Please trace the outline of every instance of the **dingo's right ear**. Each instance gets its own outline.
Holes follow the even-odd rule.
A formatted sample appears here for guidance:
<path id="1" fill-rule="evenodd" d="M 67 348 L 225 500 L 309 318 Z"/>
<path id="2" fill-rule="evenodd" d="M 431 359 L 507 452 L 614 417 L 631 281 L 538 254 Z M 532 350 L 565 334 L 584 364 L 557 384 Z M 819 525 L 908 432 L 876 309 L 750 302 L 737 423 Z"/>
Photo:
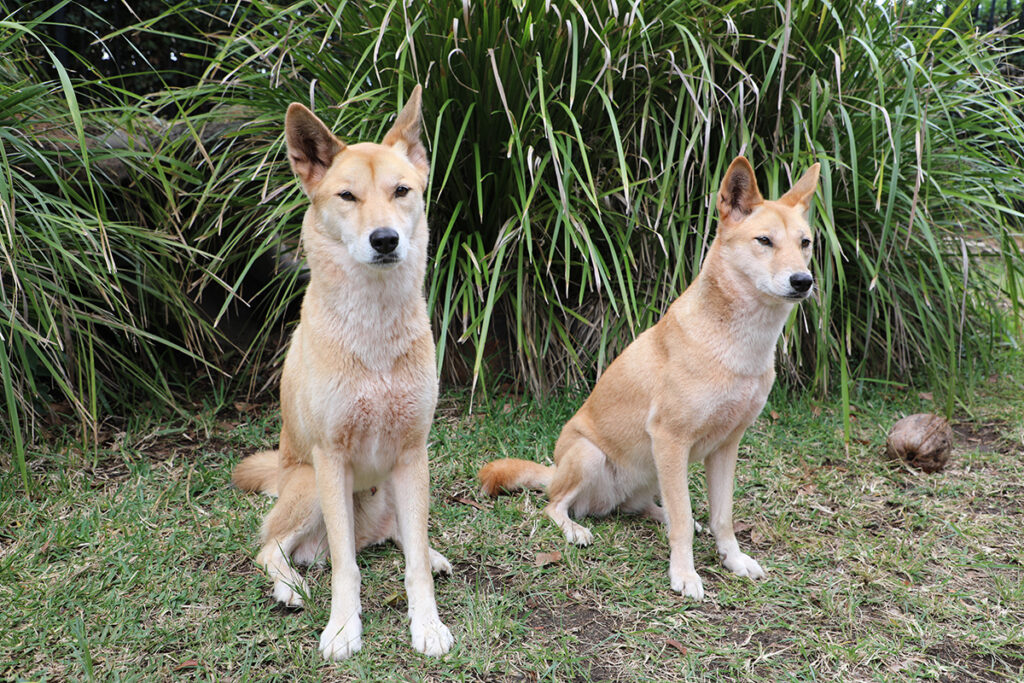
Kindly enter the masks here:
<path id="1" fill-rule="evenodd" d="M 799 208 L 806 213 L 809 209 L 814 194 L 816 190 L 820 172 L 820 163 L 815 163 L 808 169 L 786 194 L 781 197 L 779 201 L 788 205 Z"/>
<path id="2" fill-rule="evenodd" d="M 292 103 L 288 108 L 285 121 L 285 129 L 288 155 L 292 170 L 299 178 L 306 194 L 310 195 L 323 178 L 336 155 L 346 147 L 308 108 L 298 103 Z"/>
<path id="3" fill-rule="evenodd" d="M 749 161 L 742 156 L 738 156 L 730 164 L 722 181 L 717 200 L 717 204 L 720 220 L 724 221 L 728 219 L 734 222 L 740 221 L 752 212 L 763 200 L 758 188 L 754 173 Z"/>
<path id="4" fill-rule="evenodd" d="M 429 169 L 427 152 L 421 140 L 421 118 L 422 88 L 418 83 L 413 89 L 403 108 L 399 113 L 393 126 L 384 137 L 382 145 L 391 146 L 406 156 L 415 167 L 426 176 Z"/>

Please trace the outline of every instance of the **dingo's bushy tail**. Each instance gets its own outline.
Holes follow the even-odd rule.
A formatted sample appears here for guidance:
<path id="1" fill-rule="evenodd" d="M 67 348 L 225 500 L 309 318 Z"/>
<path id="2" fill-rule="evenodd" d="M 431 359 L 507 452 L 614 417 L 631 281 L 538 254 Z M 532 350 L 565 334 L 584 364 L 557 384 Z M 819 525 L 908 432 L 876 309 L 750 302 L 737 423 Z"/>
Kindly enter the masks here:
<path id="1" fill-rule="evenodd" d="M 509 492 L 522 489 L 546 490 L 554 476 L 555 468 L 526 460 L 505 458 L 488 463 L 479 470 L 478 475 L 484 493 L 490 496 L 495 496 L 502 492 Z"/>
<path id="2" fill-rule="evenodd" d="M 240 489 L 248 491 L 256 491 L 273 496 L 278 494 L 278 482 L 279 454 L 277 450 L 259 452 L 242 460 L 235 468 L 232 474 L 232 483 Z"/>

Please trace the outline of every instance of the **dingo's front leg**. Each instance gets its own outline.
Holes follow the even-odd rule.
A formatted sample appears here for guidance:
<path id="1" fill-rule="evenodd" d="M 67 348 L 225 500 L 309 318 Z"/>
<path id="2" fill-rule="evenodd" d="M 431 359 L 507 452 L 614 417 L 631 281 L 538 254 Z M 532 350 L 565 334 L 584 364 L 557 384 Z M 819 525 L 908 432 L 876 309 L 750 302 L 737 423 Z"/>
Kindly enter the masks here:
<path id="1" fill-rule="evenodd" d="M 747 576 L 753 579 L 759 579 L 765 577 L 765 572 L 757 561 L 741 551 L 735 536 L 732 516 L 735 467 L 738 456 L 738 444 L 745 429 L 739 429 L 722 448 L 707 457 L 705 461 L 710 512 L 710 526 L 716 541 L 718 553 L 727 569 L 740 576 Z"/>
<path id="2" fill-rule="evenodd" d="M 412 645 L 417 651 L 432 656 L 439 656 L 448 652 L 454 641 L 451 632 L 441 621 L 438 615 L 434 592 L 427 524 L 429 504 L 429 478 L 425 443 L 420 452 L 407 454 L 402 463 L 393 468 L 391 477 L 395 498 L 395 511 L 398 530 L 405 559 L 405 584 L 408 600 Z"/>
<path id="3" fill-rule="evenodd" d="M 652 449 L 657 470 L 662 502 L 668 522 L 668 532 L 670 548 L 670 560 L 669 575 L 672 589 L 696 600 L 704 599 L 704 591 L 701 578 L 695 570 L 692 547 L 694 531 L 694 523 L 688 487 L 688 463 L 691 444 L 678 442 L 678 437 L 654 418 L 647 427 L 652 439 Z"/>
<path id="4" fill-rule="evenodd" d="M 326 659 L 340 660 L 349 657 L 362 647 L 361 635 L 360 574 L 355 558 L 355 541 L 353 503 L 353 475 L 350 465 L 342 460 L 340 454 L 315 447 L 313 457 L 318 491 L 329 543 L 332 568 L 330 617 L 320 639 L 320 651 Z"/>

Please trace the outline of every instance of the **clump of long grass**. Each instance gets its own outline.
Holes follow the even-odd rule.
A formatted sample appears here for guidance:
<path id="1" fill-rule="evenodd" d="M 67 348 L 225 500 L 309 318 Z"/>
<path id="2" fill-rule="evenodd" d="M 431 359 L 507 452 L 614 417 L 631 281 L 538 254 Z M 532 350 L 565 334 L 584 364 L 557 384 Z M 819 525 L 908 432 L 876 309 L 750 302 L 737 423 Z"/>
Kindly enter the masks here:
<path id="1" fill-rule="evenodd" d="M 421 81 L 433 164 L 430 210 L 436 245 L 428 292 L 448 369 L 463 380 L 509 373 L 535 392 L 592 378 L 638 330 L 651 324 L 691 278 L 714 228 L 713 197 L 724 167 L 735 153 L 752 158 L 766 195 L 778 195 L 811 162 L 823 163 L 822 189 L 814 211 L 819 231 L 817 301 L 801 309 L 786 333 L 783 366 L 789 376 L 827 390 L 835 377 L 847 391 L 852 376 L 904 377 L 921 367 L 953 397 L 962 370 L 1010 335 L 993 305 L 1005 296 L 1016 302 L 1022 259 L 1012 236 L 1021 230 L 1021 87 L 1000 75 L 1001 48 L 996 38 L 975 33 L 966 14 L 893 13 L 883 7 L 848 0 L 834 3 L 570 2 L 527 0 L 510 4 L 361 2 L 328 7 L 312 2 L 251 6 L 211 64 L 208 83 L 190 94 L 192 107 L 245 105 L 257 136 L 230 160 L 222 159 L 210 188 L 227 202 L 207 205 L 196 220 L 253 245 L 222 260 L 250 260 L 255 252 L 277 249 L 278 235 L 294 235 L 302 207 L 281 153 L 280 113 L 292 98 L 314 105 L 344 137 L 375 139 L 411 84 Z M 978 260 L 977 243 L 998 247 L 1005 266 L 998 281 Z M 249 198 L 235 191 L 245 179 Z"/>
<path id="2" fill-rule="evenodd" d="M 31 434 L 38 418 L 60 411 L 73 415 L 92 439 L 104 415 L 121 412 L 137 400 L 173 401 L 172 385 L 180 383 L 180 359 L 199 360 L 214 338 L 212 329 L 195 308 L 184 286 L 198 252 L 173 227 L 178 175 L 186 169 L 162 151 L 164 131 L 152 124 L 146 109 L 123 93 L 109 103 L 81 101 L 77 90 L 87 81 L 71 75 L 35 31 L 45 14 L 32 22 L 0 21 L 0 269 L 0 332 L 5 436 L 13 443 L 14 462 L 27 486 L 25 434 Z M 49 63 L 30 58 L 29 42 L 42 46 Z M 51 67 L 58 77 L 51 80 L 43 68 Z"/>
<path id="3" fill-rule="evenodd" d="M 27 56 L 32 26 L 7 20 L 0 38 L 3 135 L 5 405 L 15 434 L 40 406 L 63 396 L 88 423 L 140 390 L 171 401 L 174 381 L 163 355 L 167 349 L 209 362 L 251 386 L 281 347 L 303 285 L 297 232 L 305 203 L 288 170 L 280 130 L 288 102 L 305 101 L 346 139 L 379 139 L 414 82 L 423 83 L 426 133 L 433 163 L 429 204 L 434 243 L 427 292 L 439 338 L 438 360 L 446 378 L 486 387 L 508 378 L 536 393 L 591 380 L 638 331 L 652 324 L 692 278 L 714 229 L 713 196 L 728 161 L 741 152 L 753 160 L 765 195 L 777 196 L 812 162 L 822 162 L 822 187 L 816 203 L 818 297 L 795 315 L 785 334 L 781 365 L 787 377 L 828 392 L 836 381 L 847 396 L 855 378 L 907 377 L 922 367 L 952 405 L 960 378 L 1015 334 L 999 307 L 1019 300 L 1022 259 L 1014 237 L 1021 233 L 1022 87 L 1001 71 L 1012 37 L 977 34 L 961 9 L 942 15 L 840 0 L 830 3 L 520 0 L 513 3 L 312 2 L 232 4 L 188 0 L 181 8 L 224 20 L 223 29 L 186 37 L 208 63 L 199 84 L 138 97 L 84 76 L 91 100 L 79 103 L 79 82 L 59 68 L 53 81 Z M 221 345 L 218 331 L 229 328 L 242 353 Z M 160 18 L 133 29 L 161 34 Z M 985 250 L 1000 254 L 1000 268 L 991 268 Z M 107 145 L 112 130 L 124 140 Z"/>

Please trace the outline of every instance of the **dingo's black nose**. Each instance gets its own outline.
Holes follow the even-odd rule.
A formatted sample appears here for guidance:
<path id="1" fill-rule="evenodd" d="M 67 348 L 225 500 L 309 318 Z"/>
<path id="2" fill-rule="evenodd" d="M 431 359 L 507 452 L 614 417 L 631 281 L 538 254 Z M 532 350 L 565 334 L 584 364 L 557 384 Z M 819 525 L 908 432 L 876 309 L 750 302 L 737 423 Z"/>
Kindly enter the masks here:
<path id="1" fill-rule="evenodd" d="M 790 285 L 796 292 L 803 293 L 808 291 L 811 287 L 813 283 L 813 277 L 808 273 L 793 273 L 790 278 Z"/>
<path id="2" fill-rule="evenodd" d="M 399 234 L 393 228 L 377 228 L 369 235 L 369 241 L 372 248 L 377 252 L 381 254 L 388 254 L 394 251 L 398 245 L 399 241 Z"/>

